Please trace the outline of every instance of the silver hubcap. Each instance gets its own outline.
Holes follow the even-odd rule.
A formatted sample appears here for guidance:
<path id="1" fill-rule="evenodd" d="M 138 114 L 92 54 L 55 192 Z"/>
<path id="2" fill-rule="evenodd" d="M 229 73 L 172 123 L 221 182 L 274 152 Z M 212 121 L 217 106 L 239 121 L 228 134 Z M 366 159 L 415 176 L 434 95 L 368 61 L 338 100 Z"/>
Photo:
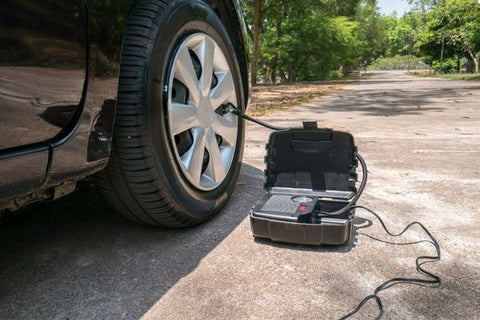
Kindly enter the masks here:
<path id="1" fill-rule="evenodd" d="M 169 75 L 168 98 L 168 121 L 170 137 L 175 153 L 177 161 L 184 175 L 193 186 L 201 190 L 212 190 L 223 182 L 232 164 L 238 135 L 238 124 L 236 116 L 230 113 L 223 113 L 221 107 L 228 103 L 237 104 L 237 96 L 231 71 L 224 54 L 216 42 L 208 35 L 201 33 L 196 33 L 185 39 L 179 46 L 173 61 L 173 67 Z"/>

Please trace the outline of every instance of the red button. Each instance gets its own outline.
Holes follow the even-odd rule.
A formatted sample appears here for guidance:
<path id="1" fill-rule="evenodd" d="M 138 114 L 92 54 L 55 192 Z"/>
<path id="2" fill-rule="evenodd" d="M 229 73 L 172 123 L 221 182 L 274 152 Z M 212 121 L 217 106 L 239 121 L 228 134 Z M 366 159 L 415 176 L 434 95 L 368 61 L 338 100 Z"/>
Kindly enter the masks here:
<path id="1" fill-rule="evenodd" d="M 305 205 L 301 205 L 299 208 L 300 211 L 305 211 L 307 208 L 307 206 Z"/>

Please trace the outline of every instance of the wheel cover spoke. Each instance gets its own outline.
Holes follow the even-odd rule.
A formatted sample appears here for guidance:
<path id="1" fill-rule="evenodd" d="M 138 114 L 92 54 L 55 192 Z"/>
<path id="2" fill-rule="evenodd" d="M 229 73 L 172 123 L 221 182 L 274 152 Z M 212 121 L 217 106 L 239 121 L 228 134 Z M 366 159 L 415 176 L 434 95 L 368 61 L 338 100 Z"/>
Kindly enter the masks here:
<path id="1" fill-rule="evenodd" d="M 167 111 L 168 131 L 176 160 L 184 176 L 193 187 L 205 191 L 215 189 L 225 180 L 232 166 L 238 138 L 238 118 L 231 113 L 223 114 L 216 111 L 221 105 L 229 103 L 237 106 L 237 95 L 233 76 L 228 62 L 220 46 L 209 36 L 203 33 L 196 33 L 189 36 L 180 43 L 172 61 L 172 68 L 167 77 L 168 89 Z"/>
<path id="2" fill-rule="evenodd" d="M 229 98 L 230 100 L 233 92 L 235 92 L 233 79 L 230 71 L 225 71 L 223 72 L 219 72 L 215 75 L 217 75 L 218 83 L 216 87 L 212 89 L 210 93 L 210 97 L 213 107 L 216 108 L 225 103 Z"/>
<path id="3" fill-rule="evenodd" d="M 231 146 L 235 146 L 237 138 L 237 124 L 235 120 L 234 116 L 230 115 L 233 119 L 229 120 L 224 116 L 218 115 L 220 114 L 215 114 L 214 120 L 212 124 L 213 129 L 215 133 L 219 135 L 227 144 Z"/>
<path id="4" fill-rule="evenodd" d="M 221 155 L 219 147 L 214 132 L 210 129 L 206 137 L 206 146 L 209 153 L 209 162 L 205 172 L 205 174 L 209 177 L 215 182 L 221 182 L 224 178 L 226 174 L 225 169 L 225 165 Z"/>
<path id="5" fill-rule="evenodd" d="M 199 183 L 201 175 L 203 163 L 204 154 L 205 150 L 205 130 L 202 128 L 196 128 L 194 134 L 194 141 L 192 147 L 182 157 L 182 161 L 184 165 L 194 182 Z"/>
<path id="6" fill-rule="evenodd" d="M 206 96 L 210 90 L 212 82 L 213 72 L 214 55 L 215 51 L 215 45 L 213 41 L 210 37 L 205 37 L 199 47 L 197 51 L 201 63 L 202 69 L 202 74 L 200 80 L 200 87 L 203 95 Z"/>
<path id="7" fill-rule="evenodd" d="M 175 66 L 175 78 L 181 82 L 186 86 L 189 91 L 190 95 L 190 99 L 194 105 L 198 105 L 200 98 L 199 86 L 195 70 L 193 64 L 191 56 L 187 47 L 183 47 L 179 52 Z"/>
<path id="8" fill-rule="evenodd" d="M 169 105 L 170 128 L 171 132 L 174 136 L 180 133 L 198 126 L 199 125 L 197 108 L 193 106 L 177 103 L 173 103 Z"/>

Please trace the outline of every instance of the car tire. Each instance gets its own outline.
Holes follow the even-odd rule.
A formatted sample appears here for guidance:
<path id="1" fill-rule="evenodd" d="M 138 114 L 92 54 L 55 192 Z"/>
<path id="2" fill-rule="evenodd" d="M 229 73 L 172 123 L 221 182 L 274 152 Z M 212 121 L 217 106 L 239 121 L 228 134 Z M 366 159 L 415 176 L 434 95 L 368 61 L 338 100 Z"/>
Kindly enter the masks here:
<path id="1" fill-rule="evenodd" d="M 243 151 L 244 133 L 244 122 L 226 111 L 225 105 L 232 104 L 244 111 L 245 105 L 242 83 L 236 55 L 226 30 L 213 10 L 204 1 L 164 1 L 142 0 L 135 5 L 128 18 L 121 63 L 112 149 L 109 164 L 96 178 L 103 193 L 116 210 L 126 218 L 155 226 L 182 227 L 195 225 L 210 218 L 224 207 L 232 193 L 238 179 Z"/>

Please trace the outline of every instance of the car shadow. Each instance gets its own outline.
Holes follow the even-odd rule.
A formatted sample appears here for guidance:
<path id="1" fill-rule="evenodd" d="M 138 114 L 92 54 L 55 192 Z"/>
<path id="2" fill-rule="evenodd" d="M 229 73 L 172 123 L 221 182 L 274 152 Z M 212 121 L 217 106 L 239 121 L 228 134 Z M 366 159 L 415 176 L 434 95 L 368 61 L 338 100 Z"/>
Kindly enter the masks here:
<path id="1" fill-rule="evenodd" d="M 0 223 L 0 319 L 61 318 L 140 318 L 180 279 L 194 270 L 202 259 L 207 255 L 245 219 L 252 205 L 262 191 L 263 172 L 244 163 L 237 187 L 225 209 L 213 219 L 194 228 L 178 229 L 156 228 L 137 224 L 119 217 L 88 181 L 82 183 L 76 192 L 64 198 L 23 210 L 8 218 Z"/>

